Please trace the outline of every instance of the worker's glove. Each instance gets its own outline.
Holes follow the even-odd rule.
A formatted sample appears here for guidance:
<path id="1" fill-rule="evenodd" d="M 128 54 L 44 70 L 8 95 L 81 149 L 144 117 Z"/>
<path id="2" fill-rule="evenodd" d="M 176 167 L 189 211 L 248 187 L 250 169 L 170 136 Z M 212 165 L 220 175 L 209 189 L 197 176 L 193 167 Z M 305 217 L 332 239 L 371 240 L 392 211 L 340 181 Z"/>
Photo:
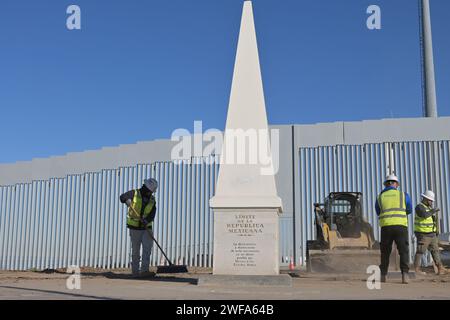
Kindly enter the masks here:
<path id="1" fill-rule="evenodd" d="M 438 208 L 434 208 L 436 209 L 432 209 L 432 214 L 435 215 L 441 210 Z"/>
<path id="2" fill-rule="evenodd" d="M 141 221 L 144 227 L 146 227 L 149 222 L 150 221 L 148 221 L 145 219 L 141 219 Z M 150 226 L 149 228 L 151 228 Z"/>
<path id="3" fill-rule="evenodd" d="M 131 206 L 132 202 L 132 201 L 133 200 L 130 199 L 126 200 L 126 204 L 129 208 Z"/>

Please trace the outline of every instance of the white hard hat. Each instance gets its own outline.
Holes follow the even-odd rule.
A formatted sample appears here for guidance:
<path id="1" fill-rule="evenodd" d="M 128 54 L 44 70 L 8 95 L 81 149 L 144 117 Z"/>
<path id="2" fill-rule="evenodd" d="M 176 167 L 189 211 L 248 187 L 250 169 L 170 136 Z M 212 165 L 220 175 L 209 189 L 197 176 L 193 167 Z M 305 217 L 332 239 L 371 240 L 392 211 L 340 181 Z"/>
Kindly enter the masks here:
<path id="1" fill-rule="evenodd" d="M 429 190 L 428 190 L 421 194 L 422 199 L 423 198 L 425 198 L 429 200 L 434 202 L 435 200 L 435 195 L 433 191 Z"/>
<path id="2" fill-rule="evenodd" d="M 387 176 L 385 180 L 385 183 L 389 181 L 394 181 L 398 183 L 399 183 L 399 179 L 398 178 L 395 174 L 391 174 Z"/>
<path id="3" fill-rule="evenodd" d="M 154 193 L 156 190 L 158 186 L 158 183 L 156 179 L 150 178 L 151 179 L 146 179 L 144 182 L 144 184 L 150 191 Z"/>

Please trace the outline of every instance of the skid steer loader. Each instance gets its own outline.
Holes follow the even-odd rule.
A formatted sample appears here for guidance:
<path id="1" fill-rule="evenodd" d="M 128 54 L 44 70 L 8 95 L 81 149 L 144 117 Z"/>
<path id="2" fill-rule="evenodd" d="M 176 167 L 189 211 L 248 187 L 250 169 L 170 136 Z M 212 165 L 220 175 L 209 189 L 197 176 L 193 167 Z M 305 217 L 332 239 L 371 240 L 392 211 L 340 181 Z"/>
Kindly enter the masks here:
<path id="1" fill-rule="evenodd" d="M 358 192 L 333 192 L 328 195 L 323 204 L 315 203 L 314 210 L 316 233 L 316 239 L 307 241 L 307 249 L 306 256 L 307 268 L 309 272 L 344 273 L 366 273 L 369 265 L 379 265 L 380 259 L 379 242 L 375 241 L 372 226 L 363 218 L 361 202 L 362 193 Z"/>

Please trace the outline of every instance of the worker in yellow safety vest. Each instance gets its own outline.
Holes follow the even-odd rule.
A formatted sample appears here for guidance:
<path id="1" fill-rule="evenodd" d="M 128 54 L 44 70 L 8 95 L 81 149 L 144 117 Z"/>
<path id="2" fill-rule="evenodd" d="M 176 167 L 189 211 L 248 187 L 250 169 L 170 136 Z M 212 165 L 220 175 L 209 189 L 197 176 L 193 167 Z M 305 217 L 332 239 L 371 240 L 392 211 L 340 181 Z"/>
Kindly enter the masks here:
<path id="1" fill-rule="evenodd" d="M 392 251 L 393 241 L 396 245 L 400 256 L 400 267 L 402 274 L 402 283 L 407 284 L 409 281 L 409 247 L 408 220 L 407 216 L 412 213 L 412 205 L 409 195 L 405 192 L 399 190 L 399 180 L 397 176 L 393 175 L 388 175 L 383 183 L 385 187 L 376 200 L 375 207 L 379 220 L 379 224 L 381 228 L 381 239 L 380 243 L 381 259 L 380 269 L 381 273 L 381 282 L 386 282 L 386 277 L 388 272 L 390 255 Z"/>
<path id="2" fill-rule="evenodd" d="M 155 179 L 151 178 L 145 180 L 144 183 L 140 189 L 131 190 L 121 195 L 120 198 L 121 203 L 125 203 L 128 207 L 127 222 L 127 226 L 130 235 L 132 250 L 132 275 L 135 277 L 145 276 L 149 275 L 150 256 L 153 244 L 153 239 L 147 231 L 146 228 L 152 233 L 153 223 L 156 213 L 156 203 L 154 194 L 158 186 L 158 182 Z M 142 265 L 140 269 L 140 258 L 141 245 L 142 247 Z M 136 215 L 138 212 L 139 216 Z"/>
<path id="3" fill-rule="evenodd" d="M 421 194 L 422 201 L 415 208 L 414 230 L 417 241 L 417 248 L 414 263 L 416 274 L 420 274 L 424 275 L 425 273 L 421 271 L 421 259 L 423 254 L 429 249 L 436 265 L 439 274 L 442 275 L 447 273 L 442 264 L 439 251 L 438 238 L 438 231 L 439 233 L 437 213 L 439 212 L 439 208 L 433 208 L 433 204 L 435 200 L 435 194 L 430 189 Z"/>

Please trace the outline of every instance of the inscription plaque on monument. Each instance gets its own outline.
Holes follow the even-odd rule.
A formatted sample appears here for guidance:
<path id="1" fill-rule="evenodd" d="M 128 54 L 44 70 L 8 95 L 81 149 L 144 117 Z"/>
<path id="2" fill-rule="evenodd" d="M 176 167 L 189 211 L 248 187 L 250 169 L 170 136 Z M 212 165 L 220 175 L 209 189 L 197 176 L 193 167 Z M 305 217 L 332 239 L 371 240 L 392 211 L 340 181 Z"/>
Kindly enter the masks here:
<path id="1" fill-rule="evenodd" d="M 278 270 L 278 218 L 278 213 L 275 211 L 268 211 L 257 209 L 249 210 L 242 209 L 234 212 L 227 210 L 216 211 L 215 216 L 216 221 L 215 226 L 215 248 L 214 252 L 219 252 L 222 254 L 214 256 L 214 274 L 243 274 L 252 275 L 256 274 L 263 275 L 270 275 L 277 274 Z"/>

